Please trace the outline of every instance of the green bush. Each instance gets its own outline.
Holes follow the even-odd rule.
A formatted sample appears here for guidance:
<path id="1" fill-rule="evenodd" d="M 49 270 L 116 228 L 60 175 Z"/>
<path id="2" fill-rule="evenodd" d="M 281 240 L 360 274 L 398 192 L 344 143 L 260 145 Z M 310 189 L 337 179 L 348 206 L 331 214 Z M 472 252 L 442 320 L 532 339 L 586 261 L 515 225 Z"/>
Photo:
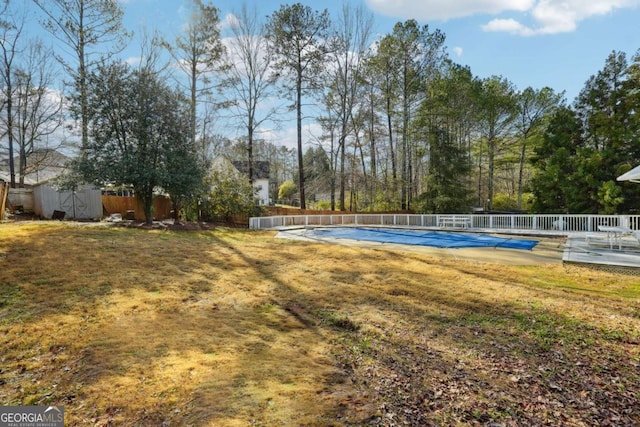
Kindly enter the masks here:
<path id="1" fill-rule="evenodd" d="M 296 184 L 293 181 L 289 180 L 282 183 L 279 188 L 278 195 L 278 199 L 281 200 L 291 201 L 295 197 L 297 190 Z"/>
<path id="2" fill-rule="evenodd" d="M 534 197 L 532 193 L 523 193 L 522 200 L 522 205 L 521 209 L 518 209 L 518 203 L 517 196 L 510 196 L 504 193 L 499 193 L 494 196 L 492 205 L 494 210 L 499 211 L 513 211 L 520 210 L 529 212 L 532 208 L 533 201 L 533 197 Z"/>
<path id="3" fill-rule="evenodd" d="M 321 200 L 317 202 L 316 201 L 315 207 L 316 209 L 321 210 L 328 210 L 331 208 L 331 204 L 330 201 L 325 200 Z"/>
<path id="4" fill-rule="evenodd" d="M 500 211 L 510 211 L 517 210 L 517 197 L 512 197 L 507 194 L 503 193 L 499 193 L 494 195 L 492 203 L 493 210 Z"/>
<path id="5" fill-rule="evenodd" d="M 249 180 L 242 176 L 237 176 L 231 173 L 225 174 L 218 172 L 214 172 L 209 180 L 211 190 L 206 201 L 203 204 L 203 215 L 205 220 L 216 220 L 231 221 L 235 215 L 247 216 L 247 217 L 263 215 L 263 208 L 258 205 L 256 201 L 256 192 Z"/>

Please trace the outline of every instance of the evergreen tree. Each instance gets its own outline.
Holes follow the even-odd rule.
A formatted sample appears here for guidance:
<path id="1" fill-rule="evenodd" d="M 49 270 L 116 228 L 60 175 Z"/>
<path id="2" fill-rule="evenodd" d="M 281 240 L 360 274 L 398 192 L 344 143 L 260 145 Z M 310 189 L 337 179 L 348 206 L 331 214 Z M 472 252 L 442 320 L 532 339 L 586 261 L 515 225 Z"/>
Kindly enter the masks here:
<path id="1" fill-rule="evenodd" d="M 317 194 L 328 194 L 330 190 L 331 170 L 329 159 L 325 151 L 322 147 L 311 147 L 304 153 L 305 182 L 308 187 L 307 196 L 308 200 L 317 201 Z"/>
<path id="2" fill-rule="evenodd" d="M 411 132 L 410 125 L 414 118 L 414 114 L 426 96 L 429 83 L 436 78 L 446 57 L 444 49 L 445 35 L 438 30 L 430 31 L 428 26 L 420 27 L 415 20 L 409 20 L 403 23 L 397 23 L 394 27 L 392 34 L 385 36 L 378 47 L 378 58 L 374 59 L 377 68 L 389 66 L 389 71 L 379 70 L 387 79 L 385 85 L 388 109 L 389 135 L 395 130 L 401 136 L 401 145 L 396 144 L 400 154 L 400 191 L 401 209 L 410 209 L 411 201 L 416 189 L 415 182 L 415 173 L 417 165 L 417 150 L 421 151 Z M 391 124 L 394 114 L 398 115 L 398 127 L 394 130 Z M 393 105 L 398 109 L 394 112 L 390 111 Z M 398 97 L 395 101 L 392 97 Z"/>
<path id="3" fill-rule="evenodd" d="M 183 27 L 183 32 L 176 38 L 174 46 L 166 42 L 164 44 L 172 55 L 180 69 L 187 76 L 190 104 L 189 115 L 192 144 L 196 143 L 196 133 L 198 113 L 197 109 L 198 103 L 203 95 L 209 94 L 212 89 L 211 74 L 218 69 L 225 49 L 220 39 L 219 20 L 219 11 L 216 7 L 201 0 L 188 0 L 188 7 L 189 17 L 187 23 Z"/>
<path id="4" fill-rule="evenodd" d="M 479 106 L 479 115 L 482 138 L 478 157 L 479 161 L 478 182 L 482 182 L 481 170 L 483 156 L 486 155 L 487 163 L 487 189 L 488 209 L 492 210 L 492 201 L 495 190 L 495 181 L 496 163 L 502 150 L 508 146 L 509 139 L 513 136 L 513 128 L 516 115 L 516 93 L 514 85 L 503 77 L 493 76 L 483 80 L 478 94 Z"/>
<path id="5" fill-rule="evenodd" d="M 278 71 L 287 75 L 284 80 L 293 95 L 296 112 L 298 163 L 299 172 L 298 177 L 301 208 L 305 209 L 305 193 L 302 142 L 302 103 L 303 95 L 312 93 L 318 89 L 320 83 L 319 79 L 328 49 L 326 42 L 328 38 L 330 21 L 328 11 L 317 12 L 308 6 L 297 3 L 293 5 L 283 5 L 278 11 L 274 12 L 267 23 L 266 32 L 268 34 L 275 58 L 275 67 Z"/>
<path id="6" fill-rule="evenodd" d="M 525 172 L 531 144 L 544 128 L 545 120 L 562 102 L 563 94 L 556 94 L 552 89 L 548 87 L 538 90 L 529 87 L 517 95 L 517 117 L 515 125 L 517 130 L 520 148 L 518 175 L 518 198 L 517 205 L 518 209 L 522 209 L 522 197 L 525 185 Z"/>
<path id="7" fill-rule="evenodd" d="M 578 155 L 584 151 L 584 142 L 582 138 L 582 126 L 575 112 L 571 108 L 563 107 L 557 110 L 550 120 L 541 144 L 534 149 L 535 154 L 531 161 L 536 169 L 532 184 L 534 196 L 533 208 L 535 212 L 544 213 L 580 213 L 589 209 L 582 200 L 582 192 L 579 187 L 583 181 L 579 175 L 581 169 Z"/>
<path id="8" fill-rule="evenodd" d="M 92 118 L 91 137 L 78 166 L 86 180 L 102 186 L 106 183 L 132 186 L 136 196 L 143 204 L 146 221 L 150 223 L 153 218 L 151 209 L 155 190 L 160 189 L 171 190 L 174 201 L 191 193 L 192 187 L 199 183 L 189 175 L 198 176 L 198 164 L 189 161 L 194 153 L 190 135 L 188 104 L 182 96 L 165 85 L 158 75 L 145 68 L 134 70 L 124 63 L 113 63 L 100 66 L 90 77 L 88 105 Z"/>
<path id="9" fill-rule="evenodd" d="M 625 53 L 612 51 L 605 62 L 604 68 L 587 81 L 576 102 L 576 109 L 583 123 L 585 134 L 585 142 L 588 148 L 582 154 L 582 162 L 581 173 L 586 186 L 579 192 L 589 199 L 584 201 L 589 205 L 589 211 L 596 213 L 612 213 L 636 207 L 639 200 L 637 189 L 628 189 L 623 197 L 622 184 L 616 183 L 614 179 L 628 169 L 629 161 L 637 161 L 640 148 L 639 120 L 637 113 L 638 104 L 633 102 L 635 94 L 640 88 L 640 83 L 634 74 L 635 67 L 628 64 Z"/>
<path id="10" fill-rule="evenodd" d="M 430 161 L 430 167 L 426 179 L 426 191 L 419 196 L 417 203 L 420 212 L 437 213 L 445 213 L 468 212 L 470 204 L 470 192 L 466 181 L 471 168 L 465 151 L 451 139 L 450 135 L 443 129 L 434 126 L 430 131 L 429 139 L 430 143 L 429 157 Z"/>

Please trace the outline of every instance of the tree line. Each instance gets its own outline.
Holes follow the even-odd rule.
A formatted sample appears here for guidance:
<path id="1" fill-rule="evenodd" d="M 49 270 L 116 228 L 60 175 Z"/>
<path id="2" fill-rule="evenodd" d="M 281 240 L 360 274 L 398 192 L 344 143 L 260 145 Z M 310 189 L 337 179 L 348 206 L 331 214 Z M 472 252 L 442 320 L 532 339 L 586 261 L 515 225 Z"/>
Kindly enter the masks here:
<path id="1" fill-rule="evenodd" d="M 614 180 L 640 161 L 637 111 L 640 104 L 640 57 L 614 51 L 606 60 L 604 68 L 589 79 L 573 105 L 550 87 L 519 89 L 504 76 L 476 77 L 470 68 L 455 63 L 446 53 L 445 34 L 413 20 L 397 23 L 389 34 L 375 38 L 373 14 L 364 7 L 346 3 L 335 16 L 299 3 L 283 5 L 265 18 L 245 5 L 234 13 L 229 38 L 221 36 L 219 11 L 212 3 L 190 0 L 188 20 L 175 40 L 166 40 L 162 34 L 143 34 L 139 64 L 129 65 L 117 57 L 133 36 L 122 25 L 123 10 L 117 0 L 32 0 L 42 15 L 42 26 L 53 35 L 67 55 L 48 55 L 43 43 L 26 43 L 23 31 L 26 15 L 24 3 L 2 0 L 2 108 L 0 112 L 2 142 L 7 146 L 12 184 L 25 172 L 27 155 L 72 119 L 79 123 L 79 144 L 72 182 L 83 181 L 132 186 L 150 212 L 151 198 L 159 188 L 171 196 L 176 213 L 210 196 L 212 185 L 207 165 L 217 153 L 249 162 L 249 183 L 253 181 L 253 162 L 269 161 L 271 173 L 270 193 L 275 201 L 282 183 L 297 189 L 294 198 L 303 209 L 309 203 L 335 210 L 367 211 L 406 210 L 431 213 L 505 210 L 584 213 L 619 213 L 637 210 L 640 188 Z M 265 139 L 260 131 L 292 113 L 296 116 L 296 149 L 288 149 Z M 67 96 L 53 96 L 53 61 L 62 66 Z M 230 123 L 243 136 L 232 140 L 223 134 Z M 314 123 L 321 131 L 312 136 L 304 133 L 304 124 Z M 19 152 L 18 174 L 14 171 L 13 158 Z"/>

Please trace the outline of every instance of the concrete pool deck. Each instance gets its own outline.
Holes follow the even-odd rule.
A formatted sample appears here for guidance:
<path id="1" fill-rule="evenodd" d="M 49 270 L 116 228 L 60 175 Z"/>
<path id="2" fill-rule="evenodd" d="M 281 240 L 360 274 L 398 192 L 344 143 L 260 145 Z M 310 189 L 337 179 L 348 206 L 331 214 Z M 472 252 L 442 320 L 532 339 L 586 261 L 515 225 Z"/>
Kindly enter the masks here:
<path id="1" fill-rule="evenodd" d="M 608 248 L 591 245 L 587 242 L 585 233 L 575 233 L 568 237 L 549 235 L 534 235 L 529 231 L 523 230 L 506 233 L 495 230 L 465 230 L 466 232 L 487 233 L 498 236 L 512 236 L 517 235 L 525 239 L 533 239 L 539 242 L 532 250 L 497 248 L 459 248 L 455 249 L 388 243 L 381 243 L 359 240 L 339 239 L 313 234 L 311 228 L 293 227 L 279 230 L 276 237 L 322 243 L 329 243 L 372 248 L 408 251 L 435 256 L 452 258 L 484 263 L 498 263 L 508 265 L 529 265 L 562 264 L 576 265 L 634 274 L 640 274 L 640 248 L 620 251 Z M 432 230 L 430 231 L 450 231 L 450 230 Z"/>
<path id="2" fill-rule="evenodd" d="M 612 248 L 605 245 L 595 245 L 588 242 L 585 235 L 577 233 L 569 236 L 566 241 L 563 259 L 565 263 L 584 265 L 626 272 L 640 275 L 640 247 L 625 247 L 621 250 Z"/>

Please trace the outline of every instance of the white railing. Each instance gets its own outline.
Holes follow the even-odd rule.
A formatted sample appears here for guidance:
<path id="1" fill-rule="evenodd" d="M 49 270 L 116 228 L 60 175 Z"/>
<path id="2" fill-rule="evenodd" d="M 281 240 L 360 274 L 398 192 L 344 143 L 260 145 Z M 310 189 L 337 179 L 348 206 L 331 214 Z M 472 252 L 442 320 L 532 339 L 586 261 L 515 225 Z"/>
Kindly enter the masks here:
<path id="1" fill-rule="evenodd" d="M 625 227 L 635 230 L 640 230 L 640 215 L 603 215 L 525 214 L 493 214 L 489 215 L 433 214 L 424 215 L 408 214 L 334 214 L 332 215 L 301 215 L 256 217 L 250 218 L 249 225 L 250 229 L 278 229 L 287 227 L 318 226 L 400 226 L 420 228 L 453 228 L 476 229 L 503 231 L 518 231 L 564 235 L 574 232 L 597 232 L 600 225 Z"/>

